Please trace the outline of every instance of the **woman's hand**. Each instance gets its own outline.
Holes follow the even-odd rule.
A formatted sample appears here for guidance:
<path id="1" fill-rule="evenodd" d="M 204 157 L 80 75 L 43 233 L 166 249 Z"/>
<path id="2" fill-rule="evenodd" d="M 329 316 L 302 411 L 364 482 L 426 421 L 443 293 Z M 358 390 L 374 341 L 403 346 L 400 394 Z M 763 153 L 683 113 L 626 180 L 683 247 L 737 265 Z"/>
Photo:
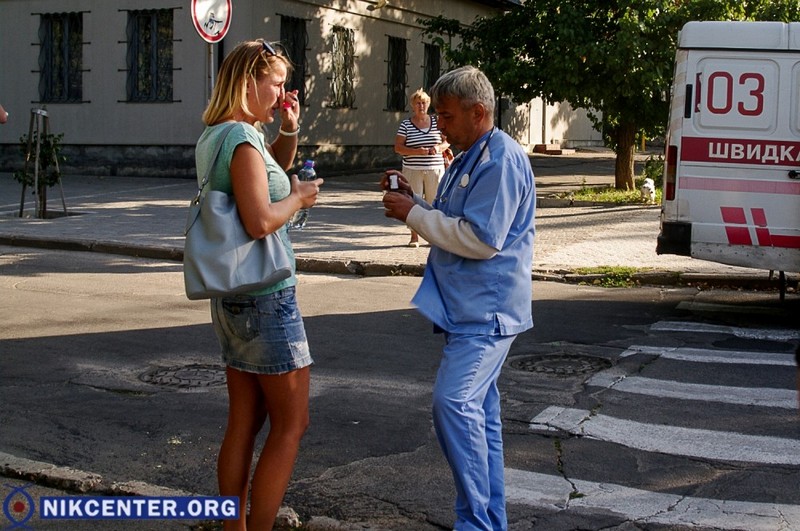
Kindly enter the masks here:
<path id="1" fill-rule="evenodd" d="M 291 180 L 291 194 L 298 198 L 300 204 L 300 208 L 310 208 L 316 203 L 320 187 L 324 181 L 322 178 L 318 178 L 312 181 L 300 181 L 296 175 L 292 175 Z"/>
<path id="2" fill-rule="evenodd" d="M 281 103 L 280 111 L 281 123 L 280 128 L 287 133 L 291 133 L 297 130 L 299 126 L 300 106 L 298 96 L 298 90 L 293 90 L 295 91 L 286 92 Z"/>
<path id="3" fill-rule="evenodd" d="M 266 145 L 268 151 L 284 171 L 288 171 L 293 165 L 297 150 L 299 129 L 299 103 L 297 95 L 299 91 L 295 90 L 290 92 L 285 92 L 279 102 L 279 113 L 281 121 L 279 133 L 272 142 Z"/>

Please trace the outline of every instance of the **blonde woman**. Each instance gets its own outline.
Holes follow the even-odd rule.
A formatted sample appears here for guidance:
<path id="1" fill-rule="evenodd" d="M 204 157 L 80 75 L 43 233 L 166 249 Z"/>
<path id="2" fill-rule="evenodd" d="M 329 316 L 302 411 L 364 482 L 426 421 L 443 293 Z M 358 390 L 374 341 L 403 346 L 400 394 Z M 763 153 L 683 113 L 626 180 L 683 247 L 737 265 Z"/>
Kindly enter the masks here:
<path id="1" fill-rule="evenodd" d="M 212 322 L 221 347 L 226 369 L 229 409 L 227 426 L 218 459 L 218 478 L 220 495 L 239 497 L 240 519 L 224 521 L 225 531 L 268 530 L 272 528 L 292 472 L 302 437 L 309 423 L 310 354 L 303 323 L 295 296 L 295 275 L 273 286 L 250 294 L 211 299 Z M 222 63 L 210 102 L 203 115 L 206 128 L 196 145 L 197 175 L 205 175 L 218 143 L 223 144 L 210 175 L 210 188 L 234 195 L 241 221 L 251 237 L 260 238 L 272 232 L 278 232 L 291 258 L 293 254 L 286 227 L 287 220 L 299 209 L 311 207 L 315 203 L 322 180 L 299 182 L 296 176 L 289 177 L 285 172 L 293 163 L 297 147 L 299 108 L 296 92 L 286 92 L 284 87 L 291 64 L 266 41 L 256 40 L 238 44 Z M 269 431 L 251 478 L 251 467 L 256 437 L 269 418 Z M 266 143 L 259 125 L 271 123 L 280 118 L 280 131 L 272 143 Z M 251 509 L 247 516 L 248 492 Z"/>
<path id="2" fill-rule="evenodd" d="M 430 98 L 421 87 L 411 95 L 412 115 L 400 123 L 395 140 L 395 152 L 403 157 L 402 173 L 406 177 L 414 192 L 424 198 L 426 202 L 431 203 L 435 197 L 439 182 L 445 170 L 444 161 L 442 154 L 449 146 L 439 130 L 436 117 L 427 113 L 430 105 Z M 419 247 L 418 234 L 411 229 L 410 247 Z"/>

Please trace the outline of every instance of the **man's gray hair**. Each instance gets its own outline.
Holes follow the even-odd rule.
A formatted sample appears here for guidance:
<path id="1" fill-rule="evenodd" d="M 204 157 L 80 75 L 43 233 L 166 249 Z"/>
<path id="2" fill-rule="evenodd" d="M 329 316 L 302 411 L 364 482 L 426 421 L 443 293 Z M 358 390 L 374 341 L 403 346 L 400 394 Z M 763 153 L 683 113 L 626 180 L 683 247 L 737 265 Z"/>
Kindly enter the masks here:
<path id="1" fill-rule="evenodd" d="M 494 116 L 495 100 L 493 87 L 484 73 L 474 66 L 464 66 L 445 73 L 438 79 L 430 90 L 431 101 L 434 109 L 441 98 L 448 97 L 454 97 L 461 101 L 462 105 L 470 106 L 478 103 L 483 104 L 489 116 Z"/>

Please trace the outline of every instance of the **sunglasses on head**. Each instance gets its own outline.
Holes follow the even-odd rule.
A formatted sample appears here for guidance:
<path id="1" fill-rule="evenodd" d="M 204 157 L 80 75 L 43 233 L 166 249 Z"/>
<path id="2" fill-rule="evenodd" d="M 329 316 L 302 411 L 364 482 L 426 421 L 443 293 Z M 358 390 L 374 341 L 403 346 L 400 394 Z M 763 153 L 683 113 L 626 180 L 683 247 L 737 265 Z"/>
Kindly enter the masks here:
<path id="1" fill-rule="evenodd" d="M 274 47 L 269 43 L 265 41 L 262 41 L 262 47 L 264 52 L 271 56 L 277 56 L 278 54 Z"/>

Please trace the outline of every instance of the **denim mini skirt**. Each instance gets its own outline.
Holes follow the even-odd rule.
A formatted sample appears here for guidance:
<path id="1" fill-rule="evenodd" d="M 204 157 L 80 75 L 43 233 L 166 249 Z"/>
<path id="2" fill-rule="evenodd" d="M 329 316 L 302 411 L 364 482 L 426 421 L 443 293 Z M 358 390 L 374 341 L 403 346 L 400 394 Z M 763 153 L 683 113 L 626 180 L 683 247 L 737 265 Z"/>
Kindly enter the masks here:
<path id="1" fill-rule="evenodd" d="M 302 317 L 297 304 L 294 285 L 274 293 L 259 296 L 241 295 L 211 299 L 211 310 L 212 322 L 221 347 L 223 360 L 227 366 L 246 372 L 275 375 L 285 373 L 311 365 L 313 361 L 310 354 Z"/>

